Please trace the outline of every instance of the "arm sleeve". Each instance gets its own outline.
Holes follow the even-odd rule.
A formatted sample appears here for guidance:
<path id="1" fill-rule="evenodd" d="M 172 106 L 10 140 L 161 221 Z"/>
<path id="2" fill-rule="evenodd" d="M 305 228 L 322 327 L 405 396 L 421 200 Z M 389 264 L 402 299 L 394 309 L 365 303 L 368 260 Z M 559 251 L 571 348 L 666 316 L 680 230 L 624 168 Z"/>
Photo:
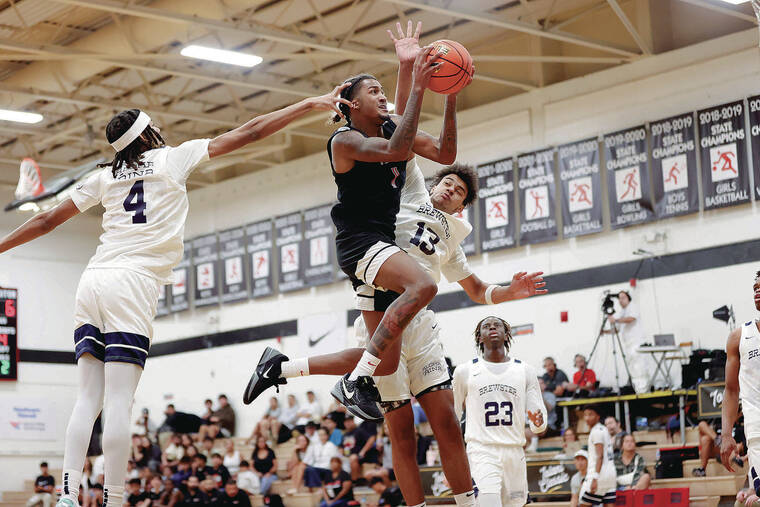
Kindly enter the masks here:
<path id="1" fill-rule="evenodd" d="M 179 183 L 184 184 L 192 171 L 198 164 L 209 159 L 208 150 L 210 139 L 197 139 L 188 141 L 176 147 L 169 147 L 167 158 L 167 170 L 173 179 Z"/>
<path id="2" fill-rule="evenodd" d="M 528 419 L 530 428 L 533 433 L 542 433 L 546 430 L 548 422 L 548 415 L 541 391 L 539 386 L 537 372 L 531 367 L 526 365 L 525 371 L 526 373 L 526 408 L 532 412 L 540 411 L 544 423 L 540 426 L 536 426 Z"/>
<path id="3" fill-rule="evenodd" d="M 454 403 L 457 419 L 461 421 L 462 415 L 464 411 L 464 406 L 466 398 L 467 388 L 466 382 L 468 375 L 467 363 L 456 367 L 453 378 Z"/>
<path id="4" fill-rule="evenodd" d="M 467 261 L 466 257 L 462 248 L 458 246 L 455 254 L 451 257 L 447 263 L 442 266 L 441 271 L 449 282 L 457 282 L 472 275 L 472 271 Z"/>
<path id="5" fill-rule="evenodd" d="M 98 171 L 90 176 L 82 182 L 76 185 L 70 196 L 75 205 L 80 212 L 84 212 L 91 207 L 101 202 L 102 196 L 101 177 L 102 171 Z"/>

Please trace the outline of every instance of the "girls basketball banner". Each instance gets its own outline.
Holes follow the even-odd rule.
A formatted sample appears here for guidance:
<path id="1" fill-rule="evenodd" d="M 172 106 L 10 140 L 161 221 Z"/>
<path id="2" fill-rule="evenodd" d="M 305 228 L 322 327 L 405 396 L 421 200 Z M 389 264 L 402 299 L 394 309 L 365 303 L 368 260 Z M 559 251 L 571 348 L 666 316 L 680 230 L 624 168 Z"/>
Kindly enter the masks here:
<path id="1" fill-rule="evenodd" d="M 156 317 L 160 317 L 165 316 L 169 314 L 169 287 L 163 284 L 159 286 L 159 295 L 157 305 Z"/>
<path id="2" fill-rule="evenodd" d="M 329 204 L 309 209 L 304 211 L 304 239 L 302 244 L 305 255 L 306 267 L 304 273 L 305 286 L 317 286 L 330 283 L 335 280 L 335 255 L 334 238 L 335 234 L 330 213 L 333 205 Z"/>
<path id="3" fill-rule="evenodd" d="M 651 221 L 654 217 L 650 193 L 649 178 L 649 169 L 647 145 L 647 134 L 644 125 L 606 135 L 603 140 L 605 153 L 605 163 L 607 170 L 610 213 L 610 219 L 612 230 Z"/>
<path id="4" fill-rule="evenodd" d="M 303 235 L 302 215 L 300 211 L 275 218 L 275 224 L 276 238 L 275 242 L 279 263 L 279 292 L 289 292 L 305 287 L 303 253 L 302 243 Z"/>
<path id="5" fill-rule="evenodd" d="M 656 213 L 658 218 L 665 218 L 698 212 L 699 204 L 697 177 L 696 143 L 693 112 L 650 123 L 651 140 L 652 170 Z"/>
<path id="6" fill-rule="evenodd" d="M 600 232 L 603 228 L 599 144 L 595 138 L 559 146 L 558 151 L 559 171 L 562 205 L 563 229 L 563 237 L 567 238 Z"/>
<path id="7" fill-rule="evenodd" d="M 555 206 L 554 148 L 543 150 L 518 156 L 517 163 L 519 170 L 518 186 L 521 200 L 520 244 L 538 243 L 557 239 L 557 226 Z"/>
<path id="8" fill-rule="evenodd" d="M 173 270 L 174 279 L 171 288 L 171 300 L 170 309 L 173 313 L 189 309 L 190 298 L 192 283 L 192 277 L 190 271 L 192 252 L 192 247 L 189 243 L 185 241 L 183 258 Z"/>
<path id="9" fill-rule="evenodd" d="M 219 233 L 219 242 L 221 262 L 222 278 L 222 289 L 221 302 L 226 303 L 244 300 L 248 298 L 245 269 L 245 250 L 246 240 L 244 227 L 232 228 Z"/>
<path id="10" fill-rule="evenodd" d="M 272 220 L 264 220 L 246 226 L 247 247 L 250 277 L 251 297 L 255 298 L 268 296 L 274 294 L 274 278 L 272 266 L 273 251 L 272 250 L 273 243 L 272 238 Z"/>
<path id="11" fill-rule="evenodd" d="M 697 116 L 700 138 L 700 155 L 705 210 L 741 204 L 750 201 L 749 176 L 749 168 L 746 153 L 745 110 L 743 101 L 738 101 L 698 111 Z"/>
<path id="12" fill-rule="evenodd" d="M 218 242 L 216 234 L 211 234 L 196 238 L 192 241 L 193 249 L 193 259 L 195 274 L 195 307 L 199 307 L 218 304 L 220 300 L 219 281 L 219 253 Z"/>
<path id="13" fill-rule="evenodd" d="M 760 96 L 757 96 L 748 98 L 749 114 L 750 135 L 752 158 L 754 170 L 754 182 L 755 186 L 754 191 L 756 200 L 760 198 Z"/>
<path id="14" fill-rule="evenodd" d="M 478 166 L 479 185 L 478 198 L 479 202 L 481 231 L 480 237 L 481 251 L 484 252 L 508 248 L 515 246 L 515 220 L 513 208 L 514 192 L 514 162 L 513 158 L 510 158 Z"/>

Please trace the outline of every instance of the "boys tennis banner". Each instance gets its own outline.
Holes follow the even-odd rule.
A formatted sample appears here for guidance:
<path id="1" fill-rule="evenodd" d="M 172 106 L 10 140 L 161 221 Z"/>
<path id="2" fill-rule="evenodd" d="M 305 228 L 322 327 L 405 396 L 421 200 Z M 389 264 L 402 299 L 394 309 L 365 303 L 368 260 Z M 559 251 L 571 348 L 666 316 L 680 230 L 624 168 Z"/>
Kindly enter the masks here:
<path id="1" fill-rule="evenodd" d="M 248 299 L 248 294 L 246 281 L 245 264 L 245 252 L 246 240 L 244 227 L 239 227 L 226 230 L 219 233 L 219 242 L 222 272 L 222 294 L 221 299 L 223 303 L 238 301 Z"/>
<path id="2" fill-rule="evenodd" d="M 650 195 L 648 154 L 647 147 L 647 135 L 645 126 L 641 126 L 605 135 L 603 141 L 605 152 L 605 163 L 607 170 L 610 213 L 610 219 L 612 230 L 651 221 L 653 217 L 652 203 Z"/>
<path id="3" fill-rule="evenodd" d="M 665 218 L 699 212 L 699 198 L 698 194 L 696 144 L 693 113 L 687 113 L 682 115 L 650 123 L 653 182 L 657 218 Z"/>
<path id="4" fill-rule="evenodd" d="M 515 246 L 515 222 L 513 201 L 514 197 L 514 162 L 513 158 L 509 158 L 487 164 L 478 167 L 479 185 L 478 197 L 480 212 L 480 232 L 481 251 L 485 252 L 507 248 Z"/>
<path id="5" fill-rule="evenodd" d="M 519 170 L 518 185 L 521 203 L 520 208 L 521 217 L 520 228 L 520 245 L 538 243 L 557 239 L 557 226 L 555 206 L 554 148 L 543 150 L 518 156 L 517 163 Z"/>
<path id="6" fill-rule="evenodd" d="M 246 226 L 247 249 L 249 266 L 251 294 L 252 298 L 264 297 L 274 294 L 274 279 L 272 265 L 272 248 L 273 244 L 272 235 L 272 220 L 263 220 Z"/>
<path id="7" fill-rule="evenodd" d="M 563 145 L 558 148 L 559 174 L 562 199 L 563 237 L 567 238 L 600 232 L 603 228 L 599 144 L 596 138 Z"/>

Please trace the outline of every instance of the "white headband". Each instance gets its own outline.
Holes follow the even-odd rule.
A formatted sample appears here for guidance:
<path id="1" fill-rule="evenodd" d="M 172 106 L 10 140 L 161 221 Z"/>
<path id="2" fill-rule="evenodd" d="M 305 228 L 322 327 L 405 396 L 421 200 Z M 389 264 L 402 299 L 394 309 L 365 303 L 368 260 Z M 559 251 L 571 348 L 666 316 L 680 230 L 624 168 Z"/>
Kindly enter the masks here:
<path id="1" fill-rule="evenodd" d="M 144 130 L 151 122 L 151 118 L 144 112 L 140 111 L 138 117 L 128 130 L 114 142 L 110 143 L 116 152 L 119 152 L 131 144 Z"/>

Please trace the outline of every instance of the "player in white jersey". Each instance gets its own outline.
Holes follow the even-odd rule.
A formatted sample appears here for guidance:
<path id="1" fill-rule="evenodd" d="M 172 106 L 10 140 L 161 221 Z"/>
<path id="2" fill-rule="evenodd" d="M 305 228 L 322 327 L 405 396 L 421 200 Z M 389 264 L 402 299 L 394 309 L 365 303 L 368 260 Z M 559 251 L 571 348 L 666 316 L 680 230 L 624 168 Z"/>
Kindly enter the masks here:
<path id="1" fill-rule="evenodd" d="M 546 430 L 547 415 L 538 381 L 538 373 L 534 368 L 508 355 L 512 339 L 510 325 L 501 318 L 490 316 L 478 322 L 475 331 L 475 344 L 482 357 L 460 365 L 455 369 L 453 381 L 454 404 L 458 418 L 465 414 L 465 438 L 472 476 L 479 491 L 479 503 L 481 507 L 523 506 L 528 498 L 527 468 L 524 455 L 526 414 L 532 432 L 539 434 Z"/>
<path id="2" fill-rule="evenodd" d="M 741 398 L 749 463 L 749 485 L 755 492 L 755 497 L 760 497 L 760 329 L 758 321 L 753 320 L 745 323 L 742 327 L 734 330 L 729 335 L 726 348 L 727 354 L 725 373 L 725 389 L 722 407 L 721 461 L 728 470 L 733 472 L 731 464 L 733 454 L 738 453 L 737 444 L 733 436 L 732 431 L 738 415 L 738 403 Z M 755 308 L 760 311 L 760 271 L 757 271 L 753 286 Z M 748 500 L 747 505 L 753 503 Z"/>
<path id="3" fill-rule="evenodd" d="M 182 257 L 184 227 L 188 209 L 186 181 L 193 169 L 202 161 L 228 153 L 279 130 L 295 119 L 315 110 L 338 111 L 337 103 L 350 103 L 340 98 L 341 85 L 327 95 L 307 99 L 278 111 L 257 117 L 238 128 L 214 138 L 188 141 L 176 147 L 166 146 L 157 128 L 146 113 L 135 109 L 123 111 L 113 117 L 106 128 L 106 138 L 117 153 L 112 162 L 77 186 L 61 204 L 32 218 L 0 241 L 0 253 L 46 234 L 62 223 L 97 204 L 104 206 L 100 244 L 81 277 L 75 300 L 74 337 L 79 393 L 66 431 L 63 471 L 63 492 L 58 504 L 63 507 L 76 507 L 86 451 L 95 419 L 102 410 L 105 422 L 102 442 L 105 458 L 104 507 L 121 507 L 129 452 L 129 425 L 132 401 L 149 350 L 160 285 L 169 282 L 173 268 Z"/>
<path id="4" fill-rule="evenodd" d="M 579 494 L 581 505 L 591 505 L 614 504 L 616 487 L 616 471 L 614 463 L 614 450 L 609 432 L 601 421 L 602 417 L 597 405 L 589 405 L 585 407 L 583 416 L 586 423 L 591 429 L 588 438 L 588 466 L 587 473 Z"/>

